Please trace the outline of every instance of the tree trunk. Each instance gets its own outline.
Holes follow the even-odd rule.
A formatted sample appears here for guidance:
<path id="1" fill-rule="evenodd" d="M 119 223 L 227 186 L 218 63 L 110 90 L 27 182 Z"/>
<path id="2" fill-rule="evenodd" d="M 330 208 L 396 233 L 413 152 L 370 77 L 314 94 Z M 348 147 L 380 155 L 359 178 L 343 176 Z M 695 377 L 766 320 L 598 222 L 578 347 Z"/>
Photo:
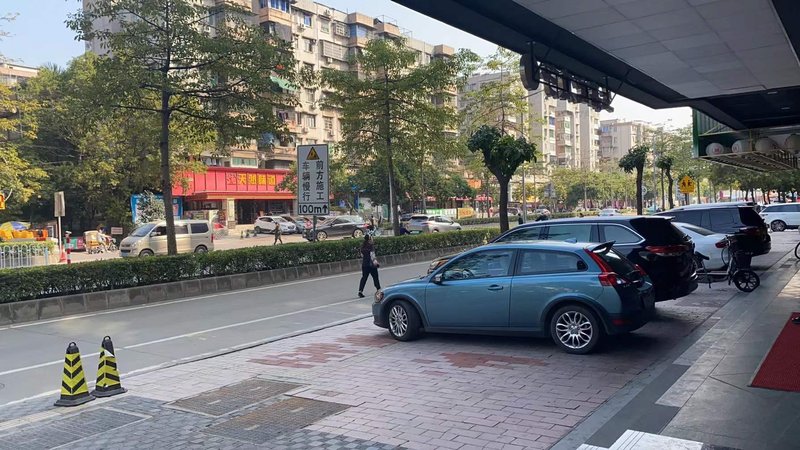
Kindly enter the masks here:
<path id="1" fill-rule="evenodd" d="M 666 201 L 665 199 L 666 195 L 664 181 L 664 170 L 661 170 L 660 178 L 661 192 L 661 209 L 664 210 L 666 209 Z"/>
<path id="2" fill-rule="evenodd" d="M 162 92 L 161 125 L 160 150 L 162 191 L 165 213 L 165 217 L 167 232 L 167 248 L 169 256 L 177 254 L 177 249 L 175 233 L 174 220 L 172 201 L 172 190 L 170 160 L 169 139 L 169 129 L 171 116 L 171 112 L 169 108 L 170 94 L 166 90 Z"/>
<path id="3" fill-rule="evenodd" d="M 509 226 L 507 210 L 508 198 L 508 188 L 510 180 L 498 177 L 498 181 L 500 185 L 499 213 L 500 217 L 500 229 L 502 233 L 508 230 Z"/>
<path id="4" fill-rule="evenodd" d="M 643 196 L 642 192 L 643 180 L 643 168 L 636 167 L 636 205 L 637 215 L 643 215 Z"/>
<path id="5" fill-rule="evenodd" d="M 394 235 L 399 237 L 400 233 L 400 225 L 398 212 L 396 207 L 394 170 L 393 165 L 393 160 L 391 144 L 391 111 L 389 91 L 389 81 L 388 68 L 384 66 L 385 96 L 385 136 L 387 156 L 387 163 L 389 190 L 390 216 L 392 219 L 392 224 Z"/>
<path id="6" fill-rule="evenodd" d="M 672 209 L 675 207 L 674 204 L 673 194 L 674 192 L 674 180 L 672 176 L 671 172 L 668 168 L 666 171 L 666 176 L 668 181 L 669 193 L 667 199 L 668 197 L 669 208 Z"/>

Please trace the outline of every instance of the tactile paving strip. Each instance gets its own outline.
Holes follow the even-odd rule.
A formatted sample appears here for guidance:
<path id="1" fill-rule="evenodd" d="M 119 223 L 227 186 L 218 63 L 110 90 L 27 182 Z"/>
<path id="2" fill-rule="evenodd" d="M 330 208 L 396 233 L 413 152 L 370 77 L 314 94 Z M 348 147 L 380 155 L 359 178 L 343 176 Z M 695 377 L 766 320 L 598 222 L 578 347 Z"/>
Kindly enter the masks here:
<path id="1" fill-rule="evenodd" d="M 194 396 L 178 400 L 168 404 L 184 410 L 205 414 L 218 417 L 260 402 L 302 386 L 302 385 L 283 382 L 271 381 L 254 378 Z"/>
<path id="2" fill-rule="evenodd" d="M 349 408 L 349 406 L 336 403 L 299 398 L 292 398 L 254 410 L 254 411 L 219 424 L 209 428 L 206 433 L 232 438 L 257 444 L 262 444 L 281 435 L 299 430 L 324 418 Z"/>
<path id="3" fill-rule="evenodd" d="M 0 449 L 27 450 L 49 449 L 67 444 L 82 439 L 140 421 L 145 419 L 145 417 L 105 408 L 99 408 L 82 412 L 76 415 L 43 422 L 5 435 L 0 435 Z"/>

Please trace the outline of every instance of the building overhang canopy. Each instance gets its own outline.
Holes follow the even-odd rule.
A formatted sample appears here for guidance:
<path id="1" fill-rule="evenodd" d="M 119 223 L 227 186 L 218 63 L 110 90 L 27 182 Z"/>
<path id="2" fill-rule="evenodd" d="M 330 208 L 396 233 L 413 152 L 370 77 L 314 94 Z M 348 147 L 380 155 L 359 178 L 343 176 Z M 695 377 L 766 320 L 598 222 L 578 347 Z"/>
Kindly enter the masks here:
<path id="1" fill-rule="evenodd" d="M 736 130 L 800 125 L 800 64 L 796 55 L 800 45 L 800 9 L 795 0 L 438 0 L 393 0 L 398 3 L 511 50 L 521 53 L 533 53 L 537 60 L 559 67 L 587 80 L 593 81 L 625 97 L 653 108 L 689 106 Z"/>

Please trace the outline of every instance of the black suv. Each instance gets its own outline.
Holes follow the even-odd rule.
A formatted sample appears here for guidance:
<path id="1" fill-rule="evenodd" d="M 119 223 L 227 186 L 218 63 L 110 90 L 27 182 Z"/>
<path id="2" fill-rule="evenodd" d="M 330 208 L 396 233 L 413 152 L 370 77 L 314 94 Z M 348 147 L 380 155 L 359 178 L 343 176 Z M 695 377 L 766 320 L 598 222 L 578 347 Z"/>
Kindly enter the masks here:
<path id="1" fill-rule="evenodd" d="M 771 238 L 769 234 L 767 225 L 755 210 L 753 203 L 711 203 L 679 207 L 656 215 L 672 217 L 678 222 L 690 223 L 715 232 L 732 236 L 737 240 L 741 249 L 756 256 L 768 253 L 771 249 Z"/>
<path id="2" fill-rule="evenodd" d="M 514 228 L 496 238 L 492 242 L 539 240 L 563 240 L 574 239 L 580 242 L 603 242 L 614 241 L 613 248 L 644 269 L 651 279 L 655 288 L 656 302 L 679 298 L 687 295 L 697 289 L 698 285 L 692 257 L 693 243 L 671 223 L 669 218 L 650 216 L 609 216 L 601 217 L 550 220 L 525 224 Z M 431 264 L 429 271 L 449 260 L 451 256 L 436 259 Z"/>

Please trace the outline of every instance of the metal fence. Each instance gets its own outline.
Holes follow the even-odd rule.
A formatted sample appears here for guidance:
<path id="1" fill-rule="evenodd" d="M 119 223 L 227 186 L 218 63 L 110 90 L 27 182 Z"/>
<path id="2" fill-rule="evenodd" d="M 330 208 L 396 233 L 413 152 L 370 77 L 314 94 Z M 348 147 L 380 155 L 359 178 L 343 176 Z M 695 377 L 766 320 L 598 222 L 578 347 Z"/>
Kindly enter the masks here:
<path id="1" fill-rule="evenodd" d="M 0 269 L 40 266 L 49 265 L 50 261 L 50 252 L 48 248 L 44 246 L 18 245 L 20 246 L 0 246 Z"/>

